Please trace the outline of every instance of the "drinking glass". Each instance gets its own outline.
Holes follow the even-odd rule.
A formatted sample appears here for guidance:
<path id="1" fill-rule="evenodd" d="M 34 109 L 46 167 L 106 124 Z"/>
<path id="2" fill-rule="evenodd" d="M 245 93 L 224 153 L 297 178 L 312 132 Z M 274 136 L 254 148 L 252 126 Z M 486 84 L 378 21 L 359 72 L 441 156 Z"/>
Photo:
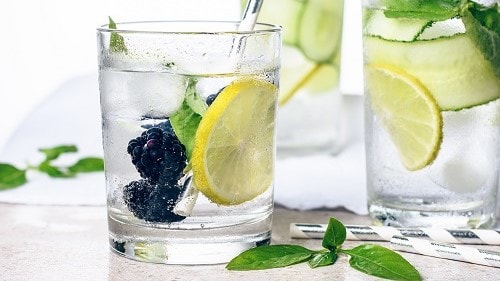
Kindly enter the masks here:
<path id="1" fill-rule="evenodd" d="M 431 226 L 455 228 L 489 228 L 495 220 L 495 206 L 499 173 L 500 99 L 499 61 L 490 59 L 487 53 L 494 50 L 493 41 L 482 41 L 480 32 L 487 30 L 478 28 L 481 23 L 477 20 L 487 8 L 468 1 L 457 2 L 457 7 L 450 7 L 449 1 L 432 1 L 422 2 L 382 0 L 364 0 L 363 5 L 363 33 L 364 59 L 367 180 L 369 214 L 377 224 L 408 227 Z M 498 10 L 491 8 L 487 11 L 498 18 Z"/>
<path id="2" fill-rule="evenodd" d="M 340 151 L 341 145 L 340 127 L 341 115 L 341 95 L 339 89 L 340 64 L 343 11 L 344 0 L 273 0 L 263 2 L 258 21 L 272 22 L 283 26 L 283 39 L 282 62 L 277 130 L 277 143 L 278 157 L 284 157 L 322 153 L 336 154 Z M 246 0 L 241 0 L 241 7 L 245 8 Z"/>
<path id="3" fill-rule="evenodd" d="M 107 192 L 107 205 L 110 243 L 112 251 L 129 258 L 150 262 L 174 264 L 209 264 L 226 262 L 248 248 L 269 243 L 271 230 L 275 149 L 275 115 L 278 91 L 281 39 L 281 27 L 258 23 L 253 31 L 238 31 L 238 22 L 171 21 L 167 22 L 147 22 L 111 23 L 97 29 L 99 69 L 99 85 L 101 97 L 103 143 Z"/>

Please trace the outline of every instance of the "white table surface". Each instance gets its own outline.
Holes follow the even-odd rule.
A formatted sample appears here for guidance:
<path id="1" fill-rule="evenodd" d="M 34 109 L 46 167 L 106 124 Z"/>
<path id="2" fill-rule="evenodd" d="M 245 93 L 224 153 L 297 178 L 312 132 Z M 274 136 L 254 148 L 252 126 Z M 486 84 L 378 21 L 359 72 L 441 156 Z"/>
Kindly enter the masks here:
<path id="1" fill-rule="evenodd" d="M 237 280 L 376 280 L 349 267 L 347 257 L 341 255 L 333 266 L 311 269 L 305 263 L 285 268 L 260 271 L 241 272 L 225 270 L 224 265 L 187 266 L 152 264 L 130 260 L 113 253 L 108 249 L 106 211 L 104 206 L 37 206 L 0 203 L 0 232 L 2 236 L 0 244 L 0 280 L 18 281 L 35 280 L 90 280 L 94 281 L 105 280 L 178 280 L 214 280 L 218 281 Z M 294 243 L 313 249 L 321 249 L 321 239 L 289 239 L 289 224 L 293 222 L 325 223 L 331 215 L 348 224 L 369 224 L 369 219 L 365 216 L 361 216 L 341 210 L 305 211 L 293 211 L 279 207 L 275 210 L 273 222 L 272 244 Z M 500 269 L 491 267 L 429 257 L 408 253 L 400 253 L 417 268 L 425 280 L 500 280 Z M 355 241 L 346 241 L 344 245 L 348 248 L 361 244 Z M 500 247 L 477 246 L 481 248 L 499 251 Z M 388 243 L 378 243 L 389 248 Z"/>

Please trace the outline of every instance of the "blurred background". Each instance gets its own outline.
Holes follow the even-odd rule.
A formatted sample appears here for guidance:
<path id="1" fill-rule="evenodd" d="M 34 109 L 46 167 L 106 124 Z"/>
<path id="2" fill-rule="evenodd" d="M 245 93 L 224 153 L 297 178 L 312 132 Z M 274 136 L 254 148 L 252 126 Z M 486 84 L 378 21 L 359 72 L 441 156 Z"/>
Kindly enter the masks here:
<path id="1" fill-rule="evenodd" d="M 0 95 L 0 156 L 4 147 L 18 128 L 26 117 L 63 84 L 75 77 L 97 73 L 96 42 L 95 27 L 107 23 L 107 17 L 112 16 L 115 21 L 193 19 L 238 20 L 240 12 L 239 0 L 150 0 L 146 1 L 128 0 L 105 0 L 75 1 L 53 0 L 40 1 L 20 0 L 5 2 L 0 12 L 0 21 L 3 37 L 0 47 Z M 361 59 L 361 39 L 360 0 L 345 1 L 344 30 L 340 87 L 344 94 L 362 94 Z"/>

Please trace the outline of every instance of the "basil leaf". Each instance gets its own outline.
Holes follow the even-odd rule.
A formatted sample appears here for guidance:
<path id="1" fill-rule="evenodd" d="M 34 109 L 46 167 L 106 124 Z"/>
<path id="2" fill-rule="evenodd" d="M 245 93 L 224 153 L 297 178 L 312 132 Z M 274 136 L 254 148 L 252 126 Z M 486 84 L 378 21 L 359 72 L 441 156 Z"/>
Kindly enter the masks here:
<path id="1" fill-rule="evenodd" d="M 66 153 L 76 152 L 78 151 L 76 146 L 74 145 L 61 145 L 56 147 L 48 148 L 40 148 L 39 151 L 45 154 L 46 159 L 45 160 L 45 161 L 49 161 L 57 159 L 60 155 Z"/>
<path id="2" fill-rule="evenodd" d="M 124 38 L 119 34 L 115 32 L 111 32 L 110 39 L 110 44 L 109 49 L 110 47 L 111 52 L 121 52 L 126 53 L 127 49 L 125 45 Z M 111 17 L 108 17 L 109 21 L 108 26 L 109 29 L 117 29 L 116 23 L 113 21 Z"/>
<path id="3" fill-rule="evenodd" d="M 102 158 L 92 157 L 86 157 L 88 158 L 83 158 L 79 160 L 74 164 L 72 166 L 68 167 L 68 171 L 72 173 L 83 173 L 92 172 L 103 171 L 104 169 L 104 162 Z"/>
<path id="4" fill-rule="evenodd" d="M 329 252 L 325 252 L 314 254 L 313 257 L 308 261 L 309 267 L 314 268 L 323 266 L 327 266 L 333 264 L 334 264 L 337 259 L 337 255 L 336 253 L 332 251 L 327 251 Z"/>
<path id="5" fill-rule="evenodd" d="M 250 249 L 242 253 L 233 259 L 227 264 L 226 268 L 230 270 L 257 270 L 274 268 L 283 267 L 299 263 L 308 260 L 316 252 L 297 245 L 272 245 L 270 246 L 261 246 Z"/>
<path id="6" fill-rule="evenodd" d="M 51 177 L 58 178 L 67 178 L 74 177 L 74 174 L 58 167 L 52 166 L 49 161 L 43 161 L 38 167 L 38 171 L 45 173 L 49 176 Z"/>
<path id="7" fill-rule="evenodd" d="M 406 260 L 402 256 L 395 252 L 382 246 L 370 244 L 364 244 L 352 249 L 346 250 L 340 250 L 350 256 L 349 263 L 355 269 L 367 274 L 379 277 L 394 280 L 406 280 L 410 281 L 417 280 L 421 280 L 419 272 Z"/>
<path id="8" fill-rule="evenodd" d="M 344 225 L 339 221 L 337 219 L 330 217 L 329 222 L 323 238 L 322 245 L 325 248 L 332 250 L 334 250 L 344 242 L 346 238 L 346 229 Z"/>
<path id="9" fill-rule="evenodd" d="M 190 159 L 194 144 L 195 135 L 199 124 L 202 118 L 202 116 L 194 111 L 192 107 L 188 104 L 187 98 L 185 98 L 181 107 L 176 114 L 170 117 L 170 122 L 175 133 L 181 143 L 185 146 L 188 159 Z M 188 81 L 188 86 L 186 90 L 186 97 L 190 96 L 197 95 L 195 88 L 196 80 L 191 79 L 195 81 Z"/>
<path id="10" fill-rule="evenodd" d="M 200 96 L 197 92 L 196 89 L 197 80 L 195 79 L 189 79 L 188 82 L 185 99 L 190 108 L 195 112 L 200 115 L 203 116 L 209 106 L 206 103 Z"/>
<path id="11" fill-rule="evenodd" d="M 24 170 L 19 169 L 12 165 L 5 163 L 0 163 L 0 190 L 5 190 L 14 188 L 22 185 L 27 182 L 26 175 L 26 171 Z"/>
<path id="12" fill-rule="evenodd" d="M 467 32 L 473 40 L 478 48 L 482 53 L 485 59 L 490 62 L 496 76 L 500 78 L 500 13 L 499 9 L 500 5 L 497 3 L 489 8 L 476 3 L 469 3 L 462 13 L 462 20 L 466 28 Z"/>
<path id="13" fill-rule="evenodd" d="M 429 20 L 434 21 L 444 20 L 452 18 L 458 15 L 461 0 L 383 0 L 381 4 L 384 8 L 384 12 L 385 16 L 391 18 L 412 18 Z"/>

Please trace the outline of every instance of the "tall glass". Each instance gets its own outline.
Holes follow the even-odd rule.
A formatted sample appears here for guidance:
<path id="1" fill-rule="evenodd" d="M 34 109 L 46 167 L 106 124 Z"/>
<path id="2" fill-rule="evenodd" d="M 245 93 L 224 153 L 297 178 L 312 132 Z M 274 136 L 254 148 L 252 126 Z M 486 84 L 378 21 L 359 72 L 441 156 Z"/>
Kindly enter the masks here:
<path id="1" fill-rule="evenodd" d="M 338 153 L 341 147 L 340 130 L 341 115 L 340 111 L 341 95 L 339 91 L 339 81 L 343 10 L 343 0 L 272 0 L 263 2 L 258 21 L 272 22 L 283 26 L 283 46 L 277 132 L 277 141 L 278 157 L 283 157 L 317 153 Z M 241 0 L 242 9 L 247 1 Z"/>
<path id="2" fill-rule="evenodd" d="M 367 180 L 369 213 L 377 224 L 397 226 L 435 226 L 455 228 L 469 228 L 490 227 L 494 221 L 500 158 L 500 66 L 498 60 L 488 55 L 497 48 L 481 34 L 489 29 L 487 21 L 480 20 L 485 16 L 498 17 L 498 10 L 494 6 L 489 8 L 470 1 L 456 1 L 456 7 L 451 5 L 449 1 L 428 1 L 364 0 L 363 5 L 363 25 L 366 131 Z"/>
<path id="3" fill-rule="evenodd" d="M 280 27 L 258 23 L 252 32 L 238 32 L 238 22 L 161 22 L 111 23 L 98 29 L 99 82 L 103 123 L 103 136 L 110 245 L 113 251 L 129 258 L 150 262 L 174 264 L 210 264 L 227 262 L 245 249 L 270 242 L 275 152 L 275 115 L 278 91 L 281 39 Z"/>

